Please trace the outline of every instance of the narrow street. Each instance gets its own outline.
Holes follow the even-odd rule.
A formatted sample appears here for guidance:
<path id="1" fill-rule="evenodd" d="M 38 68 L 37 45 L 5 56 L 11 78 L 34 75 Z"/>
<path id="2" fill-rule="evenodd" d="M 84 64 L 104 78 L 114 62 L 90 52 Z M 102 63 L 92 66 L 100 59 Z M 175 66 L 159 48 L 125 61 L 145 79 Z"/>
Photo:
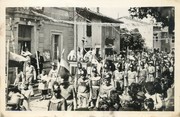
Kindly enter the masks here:
<path id="1" fill-rule="evenodd" d="M 26 110 L 20 107 L 24 106 L 27 110 L 38 111 L 49 111 L 53 110 L 58 111 L 73 111 L 73 106 L 77 106 L 77 110 L 84 111 L 86 110 L 91 111 L 174 111 L 175 105 L 174 98 L 175 94 L 174 90 L 175 76 L 175 34 L 174 23 L 175 7 L 128 7 L 125 9 L 119 8 L 115 10 L 111 9 L 96 7 L 92 8 L 76 7 L 21 7 L 12 7 L 6 8 L 6 64 L 5 68 L 7 78 L 6 81 L 7 86 L 6 97 L 8 110 Z M 48 97 L 48 99 L 39 100 L 51 92 L 53 98 Z M 106 13 L 112 10 L 117 16 L 112 18 L 112 13 Z M 143 18 L 148 18 L 147 22 Z M 123 15 L 124 11 L 128 14 Z"/>

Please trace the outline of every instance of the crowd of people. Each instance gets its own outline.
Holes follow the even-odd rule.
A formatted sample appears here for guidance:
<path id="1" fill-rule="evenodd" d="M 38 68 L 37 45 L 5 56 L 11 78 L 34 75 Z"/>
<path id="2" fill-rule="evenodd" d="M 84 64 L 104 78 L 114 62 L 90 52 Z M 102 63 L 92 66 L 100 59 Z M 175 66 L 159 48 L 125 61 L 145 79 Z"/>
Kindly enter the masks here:
<path id="1" fill-rule="evenodd" d="M 173 96 L 170 92 L 174 87 L 174 53 L 173 51 L 170 53 L 158 51 L 136 52 L 131 51 L 129 54 L 121 52 L 115 55 L 113 59 L 106 58 L 96 58 L 97 62 L 96 64 L 91 61 L 88 61 L 86 66 L 84 67 L 80 61 L 77 64 L 76 74 L 73 76 L 69 70 L 68 65 L 62 58 L 59 63 L 52 62 L 52 67 L 48 74 L 46 69 L 42 69 L 41 73 L 37 77 L 39 84 L 38 88 L 41 92 L 41 98 L 38 100 L 49 100 L 48 107 L 48 111 L 63 111 L 67 110 L 71 111 L 76 110 L 81 110 L 112 111 L 164 111 L 173 110 L 174 105 L 170 104 L 171 102 L 171 96 Z M 33 93 L 31 92 L 32 87 L 26 88 L 31 85 L 30 76 L 32 77 L 34 69 L 28 61 L 26 71 L 30 71 L 32 75 L 26 75 L 25 79 L 21 81 L 22 86 L 17 85 L 19 82 L 15 84 L 19 87 L 8 88 L 11 89 L 7 92 L 11 92 L 8 96 L 12 98 L 12 94 L 14 94 L 14 97 L 23 97 L 27 102 L 29 104 L 28 100 Z M 7 104 L 12 106 L 12 99 L 10 99 Z M 12 107 L 16 108 L 22 105 L 17 106 L 18 102 Z M 26 110 L 30 110 L 30 106 L 26 106 Z M 22 71 L 18 74 L 24 76 Z M 34 77 L 36 76 L 34 73 Z"/>

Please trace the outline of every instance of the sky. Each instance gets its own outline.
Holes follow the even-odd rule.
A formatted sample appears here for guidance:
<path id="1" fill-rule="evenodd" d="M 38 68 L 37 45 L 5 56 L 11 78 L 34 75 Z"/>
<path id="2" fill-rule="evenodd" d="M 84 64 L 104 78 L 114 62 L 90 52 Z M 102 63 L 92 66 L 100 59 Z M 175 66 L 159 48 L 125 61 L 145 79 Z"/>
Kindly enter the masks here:
<path id="1" fill-rule="evenodd" d="M 100 7 L 99 10 L 99 12 L 103 14 L 104 15 L 108 16 L 109 17 L 113 17 L 111 18 L 117 19 L 119 17 L 130 16 L 128 9 L 131 7 Z M 152 17 L 147 17 L 149 18 L 145 18 L 142 20 L 140 20 L 148 23 L 150 23 L 150 20 L 152 20 Z M 89 8 L 92 10 L 96 12 L 97 12 L 97 7 L 93 7 L 95 8 Z"/>
<path id="2" fill-rule="evenodd" d="M 129 12 L 128 11 L 129 7 L 122 7 L 124 8 L 120 7 L 122 8 L 118 7 L 120 8 L 116 7 L 110 7 L 112 8 L 108 7 L 101 7 L 99 8 L 100 10 L 99 9 L 100 13 L 101 13 L 105 15 L 113 18 L 116 19 L 119 17 L 117 16 L 121 17 L 125 16 L 129 16 Z M 94 8 L 90 8 L 91 10 L 95 11 L 98 9 Z"/>

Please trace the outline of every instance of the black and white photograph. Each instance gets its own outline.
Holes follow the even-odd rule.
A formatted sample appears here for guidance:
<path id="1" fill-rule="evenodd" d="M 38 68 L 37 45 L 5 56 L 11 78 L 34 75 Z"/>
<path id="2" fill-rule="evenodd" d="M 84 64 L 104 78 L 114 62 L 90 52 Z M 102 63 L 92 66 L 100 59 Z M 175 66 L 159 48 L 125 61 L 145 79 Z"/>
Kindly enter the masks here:
<path id="1" fill-rule="evenodd" d="M 4 109 L 7 111 L 82 111 L 141 111 L 146 112 L 150 111 L 171 112 L 175 111 L 175 49 L 175 6 L 136 7 L 130 7 L 6 7 L 5 12 L 5 64 L 5 92 L 4 96 L 6 100 Z"/>

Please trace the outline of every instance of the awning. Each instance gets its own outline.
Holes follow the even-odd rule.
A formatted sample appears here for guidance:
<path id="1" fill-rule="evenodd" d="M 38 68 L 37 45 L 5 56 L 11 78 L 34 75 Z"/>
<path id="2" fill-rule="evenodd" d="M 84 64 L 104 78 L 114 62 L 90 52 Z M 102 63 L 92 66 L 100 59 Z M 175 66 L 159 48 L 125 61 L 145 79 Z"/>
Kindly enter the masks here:
<path id="1" fill-rule="evenodd" d="M 24 57 L 15 53 L 10 52 L 9 55 L 9 62 L 8 66 L 11 67 L 18 67 L 22 66 L 22 62 L 24 62 L 28 60 L 29 59 L 27 59 Z"/>
<path id="2" fill-rule="evenodd" d="M 28 60 L 28 59 L 22 56 L 15 53 L 10 52 L 9 59 L 10 60 L 18 62 L 24 62 Z"/>

